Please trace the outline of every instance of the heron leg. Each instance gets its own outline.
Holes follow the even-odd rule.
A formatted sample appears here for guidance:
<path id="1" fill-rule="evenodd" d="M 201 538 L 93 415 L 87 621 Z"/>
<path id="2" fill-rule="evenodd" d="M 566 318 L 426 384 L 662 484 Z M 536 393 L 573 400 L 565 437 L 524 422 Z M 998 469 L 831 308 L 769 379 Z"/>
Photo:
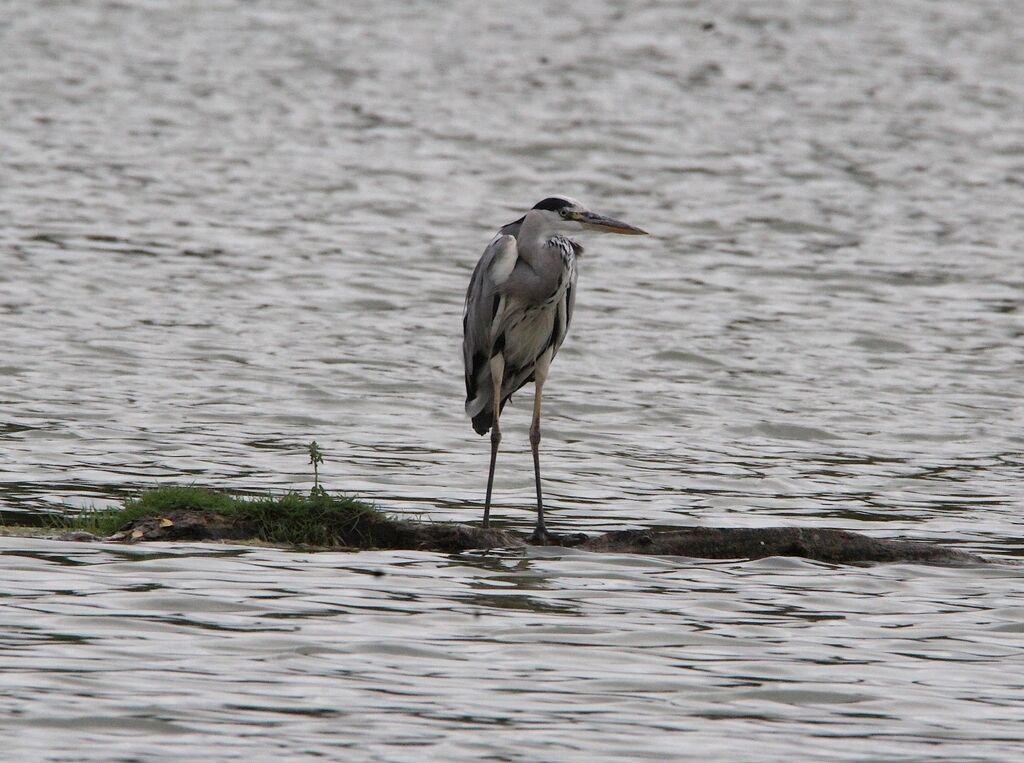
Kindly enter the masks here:
<path id="1" fill-rule="evenodd" d="M 546 542 L 549 536 L 545 525 L 543 507 L 542 491 L 539 460 L 539 445 L 541 440 L 540 421 L 542 391 L 545 377 L 538 373 L 535 378 L 535 393 L 533 417 L 529 433 L 534 465 L 537 503 L 537 524 L 530 540 L 537 542 Z"/>
<path id="2" fill-rule="evenodd" d="M 490 359 L 490 368 L 493 385 L 493 417 L 490 440 L 491 444 L 490 461 L 486 492 L 485 505 L 482 527 L 489 528 L 489 517 L 492 495 L 493 484 L 498 448 L 501 438 L 499 422 L 501 403 L 501 390 L 504 367 L 504 361 L 502 355 L 498 354 Z"/>

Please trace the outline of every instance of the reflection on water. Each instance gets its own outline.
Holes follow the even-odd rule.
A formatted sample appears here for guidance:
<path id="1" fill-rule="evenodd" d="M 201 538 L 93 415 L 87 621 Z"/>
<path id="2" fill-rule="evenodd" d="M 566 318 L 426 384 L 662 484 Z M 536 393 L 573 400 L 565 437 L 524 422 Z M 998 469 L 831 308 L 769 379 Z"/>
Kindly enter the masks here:
<path id="1" fill-rule="evenodd" d="M 554 528 L 583 531 L 634 526 L 807 524 L 942 541 L 989 555 L 1020 556 L 1024 417 L 1020 263 L 1022 42 L 1012 4 L 903 5 L 593 2 L 585 13 L 534 3 L 509 14 L 460 0 L 434 6 L 303 4 L 128 5 L 100 1 L 63 7 L 14 2 L 0 27 L 0 331 L 0 517 L 21 523 L 62 507 L 115 504 L 138 487 L 185 481 L 252 491 L 309 488 L 305 445 L 315 438 L 326 450 L 325 484 L 438 520 L 478 518 L 488 449 L 463 418 L 459 348 L 462 299 L 471 267 L 496 228 L 548 193 L 567 192 L 655 234 L 624 249 L 610 238 L 588 242 L 573 329 L 546 388 L 545 479 Z M 519 758 L 738 757 L 728 739 L 750 740 L 766 758 L 891 759 L 1008 760 L 1020 685 L 1009 668 L 1022 607 L 1012 570 L 832 569 L 787 560 L 701 565 L 576 554 L 301 556 L 254 550 L 77 548 L 5 539 L 4 720 L 32 760 L 58 736 L 70 741 L 53 759 L 190 759 L 216 747 L 238 757 Z M 496 491 L 498 519 L 526 530 L 532 521 L 528 413 L 519 399 L 508 411 Z"/>

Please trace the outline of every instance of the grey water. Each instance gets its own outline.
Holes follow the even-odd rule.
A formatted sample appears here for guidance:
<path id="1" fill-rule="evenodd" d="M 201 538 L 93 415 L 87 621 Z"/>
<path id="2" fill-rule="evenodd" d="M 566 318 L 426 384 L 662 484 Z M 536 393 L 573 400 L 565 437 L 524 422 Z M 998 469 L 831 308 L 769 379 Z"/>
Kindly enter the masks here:
<path id="1" fill-rule="evenodd" d="M 1024 756 L 1024 586 L 1024 486 L 1024 29 L 1021 2 L 589 2 L 571 3 L 91 2 L 64 4 L 10 0 L 0 5 L 0 510 L 4 524 L 32 522 L 53 511 L 113 505 L 138 488 L 187 483 L 254 492 L 310 489 L 306 445 L 315 438 L 326 453 L 322 482 L 408 514 L 472 523 L 480 518 L 488 441 L 473 434 L 462 410 L 461 307 L 471 268 L 496 229 L 545 196 L 561 192 L 653 232 L 647 239 L 586 239 L 574 323 L 545 389 L 544 481 L 553 529 L 591 532 L 640 526 L 809 526 L 944 543 L 1012 563 L 955 568 L 896 565 L 841 567 L 780 558 L 751 562 L 629 557 L 568 551 L 320 554 L 205 544 L 125 547 L 0 536 L 0 759 L 16 761 L 339 760 L 678 760 L 1008 761 Z M 528 390 L 505 411 L 495 518 L 524 531 L 533 523 Z"/>

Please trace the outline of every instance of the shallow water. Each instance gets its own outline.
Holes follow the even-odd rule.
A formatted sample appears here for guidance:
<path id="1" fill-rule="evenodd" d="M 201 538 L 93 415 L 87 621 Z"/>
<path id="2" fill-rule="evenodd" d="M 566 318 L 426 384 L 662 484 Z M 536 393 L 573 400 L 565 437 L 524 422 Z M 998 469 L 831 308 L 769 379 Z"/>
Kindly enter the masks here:
<path id="1" fill-rule="evenodd" d="M 90 760 L 268 759 L 285 754 L 289 759 L 494 760 L 632 759 L 1009 760 L 1020 750 L 1022 615 L 1019 568 L 936 569 L 913 565 L 838 569 L 786 558 L 736 564 L 539 551 L 528 557 L 383 553 L 298 555 L 263 549 L 86 546 L 0 539 L 7 550 L 0 623 L 6 636 L 1 724 L 19 759 Z"/>
<path id="2" fill-rule="evenodd" d="M 237 3 L 190 5 L 8 3 L 0 15 L 0 421 L 0 510 L 8 523 L 70 506 L 109 505 L 136 488 L 183 480 L 241 490 L 308 490 L 307 442 L 322 444 L 326 487 L 367 495 L 390 509 L 467 522 L 479 518 L 487 446 L 463 417 L 460 348 L 462 298 L 471 267 L 495 229 L 543 196 L 561 191 L 652 231 L 651 238 L 587 240 L 574 325 L 545 390 L 544 482 L 554 528 L 586 531 L 644 525 L 809 525 L 936 541 L 998 557 L 1022 555 L 1024 199 L 1024 32 L 1017 3 L 658 3 L 534 4 L 509 17 L 477 2 L 433 6 Z M 2 718 L 26 759 L 180 759 L 187 756 L 548 759 L 636 757 L 1007 760 L 1020 745 L 1023 597 L 1018 568 L 828 567 L 787 560 L 729 564 L 534 552 L 530 557 L 300 554 L 205 547 L 123 549 L 4 538 Z M 524 530 L 532 522 L 527 392 L 508 409 L 496 490 L 498 520 Z"/>

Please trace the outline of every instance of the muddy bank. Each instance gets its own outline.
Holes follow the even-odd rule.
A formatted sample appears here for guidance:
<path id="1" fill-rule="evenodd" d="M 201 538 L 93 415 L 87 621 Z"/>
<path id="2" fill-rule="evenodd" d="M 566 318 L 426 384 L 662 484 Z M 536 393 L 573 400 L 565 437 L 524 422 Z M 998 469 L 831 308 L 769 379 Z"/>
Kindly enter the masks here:
<path id="1" fill-rule="evenodd" d="M 752 528 L 718 528 L 703 527 L 683 530 L 659 531 L 646 530 L 613 532 L 587 539 L 578 546 L 590 551 L 635 553 L 721 559 L 732 558 L 756 559 L 772 556 L 798 557 L 833 563 L 894 562 L 914 562 L 938 564 L 982 563 L 987 560 L 974 554 L 938 545 L 912 541 L 874 539 L 858 533 L 840 530 L 786 527 Z"/>
<path id="2" fill-rule="evenodd" d="M 757 528 L 701 528 L 678 530 L 628 530 L 593 536 L 573 534 L 553 538 L 551 543 L 595 552 L 677 556 L 714 559 L 756 559 L 773 556 L 791 556 L 831 563 L 904 562 L 939 564 L 984 563 L 983 557 L 943 546 L 911 541 L 874 539 L 858 533 L 838 530 L 783 527 Z M 411 549 L 449 553 L 477 549 L 522 547 L 531 544 L 528 536 L 506 530 L 486 529 L 461 524 L 402 520 L 376 513 L 364 515 L 362 524 L 338 528 L 331 534 L 346 541 L 331 547 L 346 549 Z M 239 518 L 201 510 L 176 510 L 134 519 L 104 540 L 124 542 L 216 540 L 236 541 L 260 538 L 258 528 Z M 84 540 L 98 537 L 82 532 L 63 534 L 67 540 Z"/>

